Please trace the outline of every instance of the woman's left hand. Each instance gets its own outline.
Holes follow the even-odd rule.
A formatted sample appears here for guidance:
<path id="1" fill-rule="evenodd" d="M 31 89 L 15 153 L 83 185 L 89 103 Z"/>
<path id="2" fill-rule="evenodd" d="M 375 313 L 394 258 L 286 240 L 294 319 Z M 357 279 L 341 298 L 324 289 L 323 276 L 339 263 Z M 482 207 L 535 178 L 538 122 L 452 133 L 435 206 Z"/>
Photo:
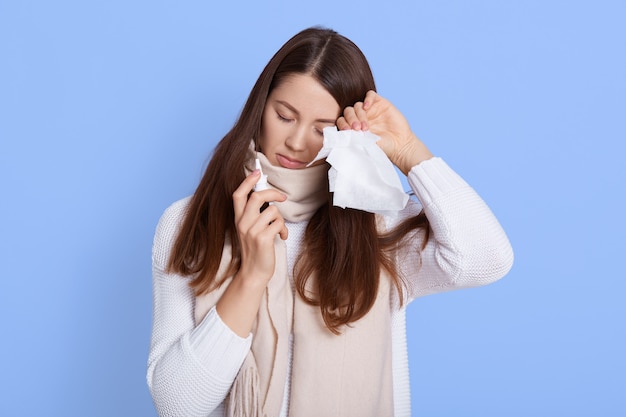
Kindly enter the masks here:
<path id="1" fill-rule="evenodd" d="M 358 102 L 344 109 L 343 114 L 337 121 L 337 127 L 341 130 L 369 130 L 381 138 L 377 143 L 391 161 L 406 175 L 411 168 L 424 160 L 429 159 L 433 156 L 427 148 L 412 131 L 406 119 L 398 109 L 387 100 L 371 90 L 367 93 L 363 102 Z"/>

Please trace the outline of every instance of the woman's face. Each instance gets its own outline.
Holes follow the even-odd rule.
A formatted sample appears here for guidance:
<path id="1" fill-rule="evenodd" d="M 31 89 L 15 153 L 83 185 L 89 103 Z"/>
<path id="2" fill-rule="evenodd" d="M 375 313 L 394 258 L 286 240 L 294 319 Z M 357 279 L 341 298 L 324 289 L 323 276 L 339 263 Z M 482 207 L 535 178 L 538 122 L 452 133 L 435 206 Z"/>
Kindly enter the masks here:
<path id="1" fill-rule="evenodd" d="M 323 143 L 323 127 L 334 126 L 341 110 L 339 105 L 328 91 L 310 75 L 294 74 L 285 78 L 282 83 L 271 92 L 266 103 L 262 119 L 261 134 L 258 142 L 262 151 L 272 165 L 293 169 L 301 169 L 314 159 L 321 148 Z"/>

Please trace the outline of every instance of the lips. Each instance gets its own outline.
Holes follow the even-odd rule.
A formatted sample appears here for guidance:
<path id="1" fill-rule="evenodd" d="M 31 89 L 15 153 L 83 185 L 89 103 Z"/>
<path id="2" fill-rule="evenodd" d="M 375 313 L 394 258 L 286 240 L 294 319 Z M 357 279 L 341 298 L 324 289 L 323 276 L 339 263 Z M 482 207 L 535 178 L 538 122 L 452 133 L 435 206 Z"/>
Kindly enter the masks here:
<path id="1" fill-rule="evenodd" d="M 306 167 L 307 163 L 299 160 L 293 159 L 283 155 L 277 153 L 276 158 L 277 162 L 283 167 L 285 168 L 294 169 L 301 169 Z"/>

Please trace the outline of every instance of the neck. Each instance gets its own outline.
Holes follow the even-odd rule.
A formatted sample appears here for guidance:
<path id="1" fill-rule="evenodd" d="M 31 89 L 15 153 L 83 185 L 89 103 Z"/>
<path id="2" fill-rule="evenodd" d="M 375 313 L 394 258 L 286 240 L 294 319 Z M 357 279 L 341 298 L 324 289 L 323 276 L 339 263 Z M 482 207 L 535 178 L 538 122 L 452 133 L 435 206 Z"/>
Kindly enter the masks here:
<path id="1" fill-rule="evenodd" d="M 255 158 L 259 159 L 263 173 L 267 175 L 268 183 L 271 187 L 285 194 L 287 198 L 286 202 L 274 203 L 286 221 L 297 222 L 309 220 L 313 215 L 328 199 L 328 164 L 324 164 L 300 169 L 290 169 L 272 165 L 263 153 L 254 151 L 254 143 L 249 147 L 246 169 L 251 172 L 255 166 Z"/>

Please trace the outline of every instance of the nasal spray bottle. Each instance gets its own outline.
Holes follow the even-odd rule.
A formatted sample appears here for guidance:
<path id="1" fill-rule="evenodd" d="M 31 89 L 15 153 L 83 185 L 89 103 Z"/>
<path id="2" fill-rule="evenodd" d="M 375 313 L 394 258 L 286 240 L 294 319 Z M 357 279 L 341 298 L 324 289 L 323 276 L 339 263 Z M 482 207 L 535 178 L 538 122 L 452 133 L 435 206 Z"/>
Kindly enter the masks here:
<path id="1" fill-rule="evenodd" d="M 258 158 L 256 158 L 255 163 L 255 169 L 259 170 L 261 174 L 261 175 L 254 188 L 254 191 L 261 191 L 266 190 L 269 188 L 267 180 L 267 175 L 264 175 L 261 166 L 260 162 Z"/>
<path id="2" fill-rule="evenodd" d="M 267 175 L 264 175 L 261 166 L 260 162 L 258 158 L 256 158 L 255 163 L 255 169 L 257 169 L 260 171 L 261 175 L 254 187 L 254 191 L 256 192 L 265 190 L 269 189 L 269 186 L 267 180 Z M 265 210 L 269 205 L 269 203 L 264 203 L 260 210 L 261 212 Z"/>

